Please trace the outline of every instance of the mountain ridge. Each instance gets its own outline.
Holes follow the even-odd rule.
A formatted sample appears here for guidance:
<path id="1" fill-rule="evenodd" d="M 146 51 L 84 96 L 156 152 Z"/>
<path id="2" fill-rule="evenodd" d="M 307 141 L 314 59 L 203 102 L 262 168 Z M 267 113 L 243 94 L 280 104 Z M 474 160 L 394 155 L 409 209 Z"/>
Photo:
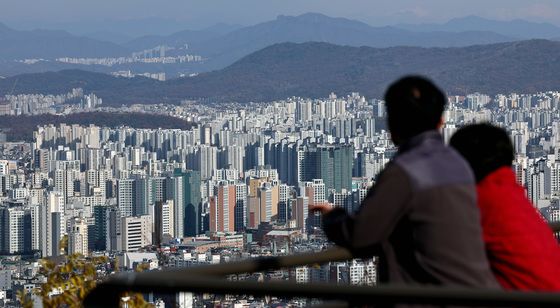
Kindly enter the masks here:
<path id="1" fill-rule="evenodd" d="M 288 42 L 301 43 L 311 41 L 320 41 L 340 45 L 382 47 L 399 46 L 445 47 L 512 41 L 516 38 L 485 31 L 445 32 L 441 31 L 427 32 L 416 32 L 391 26 L 375 27 L 361 21 L 338 17 L 332 17 L 317 13 L 308 13 L 296 16 L 280 15 L 275 19 L 244 27 L 232 25 L 217 25 L 200 30 L 184 30 L 168 35 L 151 35 L 138 37 L 125 43 L 117 44 L 109 41 L 123 40 L 107 32 L 107 41 L 99 40 L 99 34 L 90 31 L 95 38 L 73 35 L 67 32 L 52 30 L 40 30 L 22 31 L 10 29 L 0 32 L 0 44 L 4 47 L 0 51 L 0 59 L 12 60 L 16 59 L 37 58 L 51 59 L 61 57 L 113 57 L 129 55 L 134 52 L 153 48 L 160 45 L 167 45 L 177 48 L 168 53 L 174 55 L 195 54 L 204 57 L 206 61 L 181 68 L 187 73 L 210 71 L 223 68 L 253 52 L 273 44 Z M 0 63 L 0 74 L 11 74 L 15 66 Z M 150 66 L 151 70 L 166 71 L 170 74 L 178 74 L 167 66 L 154 65 Z M 140 66 L 136 63 L 122 67 L 117 70 L 138 70 Z M 30 65 L 27 71 L 42 71 L 40 65 Z M 51 62 L 48 66 L 64 68 L 63 63 Z M 84 65 L 84 69 L 89 70 L 93 67 Z"/>
<path id="2" fill-rule="evenodd" d="M 0 80 L 0 96 L 14 88 L 14 93 L 65 93 L 74 87 L 82 87 L 86 93 L 93 92 L 104 99 L 108 105 L 115 105 L 139 103 L 177 103 L 184 99 L 200 99 L 207 102 L 220 102 L 229 101 L 250 102 L 269 101 L 293 96 L 314 97 L 326 97 L 331 91 L 342 95 L 352 92 L 360 92 L 368 97 L 377 98 L 382 97 L 388 84 L 396 79 L 408 74 L 421 74 L 433 79 L 449 94 L 462 95 L 478 91 L 491 95 L 499 93 L 522 92 L 530 93 L 560 89 L 560 43 L 546 40 L 530 40 L 517 42 L 447 48 L 398 47 L 382 48 L 341 46 L 321 42 L 303 43 L 281 43 L 264 48 L 245 57 L 224 69 L 200 74 L 196 77 L 180 78 L 161 82 L 144 78 L 129 79 L 75 70 L 37 74 L 27 74 Z"/>
<path id="3" fill-rule="evenodd" d="M 92 39 L 87 37 L 73 35 L 66 31 L 60 30 L 46 30 L 38 29 L 26 31 L 24 30 L 15 30 L 5 25 L 0 23 L 0 44 L 3 46 L 0 49 L 0 59 L 7 60 L 12 60 L 34 58 L 81 57 L 114 56 L 123 55 L 129 52 L 126 48 L 114 43 Z"/>
<path id="4" fill-rule="evenodd" d="M 194 50 L 207 56 L 209 60 L 206 65 L 211 70 L 223 68 L 253 52 L 274 44 L 286 42 L 302 43 L 311 41 L 358 47 L 367 46 L 380 48 L 398 46 L 443 47 L 464 46 L 480 44 L 514 41 L 514 38 L 486 31 L 469 31 L 461 33 L 443 32 L 416 32 L 391 26 L 375 27 L 363 22 L 339 17 L 332 17 L 317 13 L 309 13 L 296 16 L 279 15 L 276 19 L 241 28 L 223 35 L 204 42 L 204 46 L 193 46 Z"/>
<path id="5" fill-rule="evenodd" d="M 431 23 L 425 24 L 397 24 L 396 27 L 413 31 L 429 32 L 434 31 L 460 32 L 467 31 L 477 31 L 484 30 L 511 37 L 522 39 L 534 39 L 538 38 L 547 39 L 551 39 L 560 36 L 560 27 L 547 22 L 534 22 L 521 19 L 516 19 L 504 21 L 489 19 L 474 15 L 470 15 L 458 18 L 454 18 L 442 24 Z"/>

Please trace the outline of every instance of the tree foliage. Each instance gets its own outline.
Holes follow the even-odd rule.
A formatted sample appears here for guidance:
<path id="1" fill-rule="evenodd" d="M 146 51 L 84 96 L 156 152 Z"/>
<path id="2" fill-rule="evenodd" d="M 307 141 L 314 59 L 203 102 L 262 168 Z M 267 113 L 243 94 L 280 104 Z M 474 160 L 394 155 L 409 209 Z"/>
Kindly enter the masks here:
<path id="1" fill-rule="evenodd" d="M 79 254 L 74 254 L 66 257 L 64 261 L 58 264 L 51 260 L 47 259 L 41 260 L 40 274 L 44 275 L 47 279 L 46 283 L 42 284 L 40 288 L 33 291 L 33 294 L 40 297 L 45 307 L 81 307 L 81 304 L 88 292 L 95 288 L 97 280 L 97 273 L 96 266 L 107 263 L 107 257 L 104 256 L 100 257 L 86 258 Z M 32 305 L 30 295 L 21 292 L 17 295 L 21 304 L 25 307 Z"/>
<path id="2" fill-rule="evenodd" d="M 97 267 L 106 264 L 109 259 L 105 256 L 87 258 L 78 253 L 64 257 L 64 261 L 57 263 L 49 259 L 42 259 L 40 273 L 47 278 L 47 282 L 37 289 L 33 290 L 32 294 L 27 294 L 23 291 L 18 292 L 17 297 L 23 307 L 33 307 L 33 303 L 31 299 L 31 295 L 37 295 L 42 301 L 44 307 L 82 307 L 82 303 L 88 293 L 94 289 L 100 277 L 97 274 Z M 141 294 L 137 293 L 125 293 L 122 298 L 126 301 L 121 301 L 121 306 L 126 303 L 126 307 L 154 307 L 145 301 Z"/>

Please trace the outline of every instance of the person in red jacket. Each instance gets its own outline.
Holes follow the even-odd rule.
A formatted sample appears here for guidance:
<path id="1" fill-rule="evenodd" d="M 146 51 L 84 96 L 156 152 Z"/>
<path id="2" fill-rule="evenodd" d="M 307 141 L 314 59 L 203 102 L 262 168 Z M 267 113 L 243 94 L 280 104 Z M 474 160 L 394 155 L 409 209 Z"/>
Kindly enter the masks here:
<path id="1" fill-rule="evenodd" d="M 529 290 L 556 291 L 560 290 L 560 247 L 547 223 L 526 196 L 524 188 L 517 183 L 512 167 L 514 156 L 513 147 L 508 135 L 503 129 L 487 124 L 476 124 L 459 129 L 451 138 L 450 143 L 469 163 L 474 172 L 477 183 L 478 201 L 485 244 L 492 271 L 504 289 L 513 290 Z"/>

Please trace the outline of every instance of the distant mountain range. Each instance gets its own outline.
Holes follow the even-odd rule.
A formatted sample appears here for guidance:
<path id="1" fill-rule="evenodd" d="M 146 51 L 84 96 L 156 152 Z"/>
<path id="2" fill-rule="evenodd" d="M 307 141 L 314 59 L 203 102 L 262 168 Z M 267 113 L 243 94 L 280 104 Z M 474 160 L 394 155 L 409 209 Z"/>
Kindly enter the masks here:
<path id="1" fill-rule="evenodd" d="M 382 27 L 374 27 L 362 22 L 341 18 L 336 18 L 314 13 L 309 13 L 298 16 L 280 16 L 274 20 L 245 27 L 229 25 L 219 25 L 201 30 L 186 30 L 167 35 L 149 35 L 126 41 L 128 37 L 117 34 L 119 29 L 104 30 L 100 32 L 90 32 L 93 38 L 76 36 L 64 31 L 39 30 L 29 31 L 19 31 L 0 25 L 0 75 L 12 75 L 18 72 L 40 72 L 72 68 L 106 72 L 129 69 L 139 72 L 166 72 L 171 76 L 177 76 L 181 73 L 205 72 L 224 68 L 247 55 L 270 45 L 287 42 L 301 43 L 308 42 L 321 42 L 349 46 L 367 46 L 380 48 L 399 46 L 434 47 L 457 47 L 515 41 L 520 39 L 543 38 L 551 39 L 560 36 L 559 28 L 549 24 L 541 24 L 518 20 L 506 22 L 494 21 L 473 17 L 452 20 L 442 25 L 402 25 Z M 152 48 L 159 45 L 166 45 L 174 47 L 184 47 L 188 44 L 188 49 L 179 52 L 201 55 L 207 60 L 203 63 L 190 64 L 142 65 L 135 63 L 112 67 L 77 65 L 69 65 L 50 61 L 24 66 L 6 60 L 30 58 L 52 59 L 58 57 L 113 57 L 129 55 L 133 52 Z"/>
<path id="2" fill-rule="evenodd" d="M 66 56 L 71 57 L 99 57 L 125 55 L 131 52 L 124 47 L 113 43 L 101 41 L 85 37 L 76 36 L 64 31 L 54 30 L 43 30 L 21 31 L 12 29 L 0 23 L 0 60 L 7 60 L 37 58 L 49 59 Z"/>
<path id="3" fill-rule="evenodd" d="M 210 102 L 233 101 L 266 101 L 294 96 L 315 97 L 326 97 L 331 91 L 343 95 L 356 90 L 371 98 L 382 97 L 388 84 L 406 74 L 422 74 L 434 79 L 448 94 L 464 94 L 478 91 L 490 94 L 516 92 L 532 92 L 560 89 L 560 42 L 541 40 L 523 41 L 455 48 L 394 47 L 382 48 L 339 46 L 326 43 L 286 43 L 276 44 L 251 54 L 224 69 L 188 78 L 183 78 L 160 82 L 144 78 L 125 79 L 97 73 L 74 70 L 36 74 L 26 74 L 0 80 L 0 95 L 13 91 L 17 93 L 65 93 L 74 87 L 82 87 L 87 92 L 95 92 L 107 103 L 113 105 L 139 103 L 178 102 L 182 99 L 203 99 Z"/>
<path id="4" fill-rule="evenodd" d="M 208 69 L 217 69 L 222 68 L 255 51 L 274 44 L 286 42 L 302 43 L 307 42 L 323 42 L 340 45 L 355 46 L 385 47 L 400 46 L 441 47 L 463 46 L 511 41 L 515 40 L 514 38 L 484 31 L 471 31 L 459 33 L 443 32 L 417 32 L 391 27 L 373 27 L 362 22 L 341 18 L 336 18 L 314 13 L 310 13 L 297 16 L 280 16 L 274 20 L 239 29 L 226 34 L 198 44 L 193 44 L 193 50 L 209 57 L 207 65 Z"/>
<path id="5" fill-rule="evenodd" d="M 149 49 L 159 45 L 166 45 L 176 47 L 184 46 L 185 44 L 192 45 L 198 45 L 199 47 L 203 46 L 205 42 L 213 40 L 228 33 L 241 28 L 241 26 L 224 24 L 219 24 L 200 30 L 185 30 L 174 33 L 170 35 L 148 35 L 133 39 L 123 44 L 123 45 L 132 50 L 140 50 Z"/>
<path id="6" fill-rule="evenodd" d="M 476 16 L 468 16 L 466 17 L 453 19 L 443 24 L 404 24 L 396 25 L 396 27 L 412 31 L 422 31 L 427 32 L 440 31 L 453 32 L 476 31 L 488 31 L 514 38 L 523 39 L 533 39 L 537 38 L 550 39 L 556 39 L 560 38 L 560 27 L 547 23 L 537 23 L 518 19 L 509 21 L 500 21 L 492 20 Z"/>
<path id="7" fill-rule="evenodd" d="M 39 21 L 35 22 L 23 20 L 21 22 L 13 21 L 9 24 L 16 28 L 29 29 L 31 28 L 58 29 L 62 29 L 79 36 L 89 36 L 89 34 L 108 32 L 119 37 L 130 37 L 128 40 L 148 35 L 166 35 L 188 29 L 193 25 L 193 21 L 187 21 L 170 18 L 153 16 L 145 18 L 129 18 L 125 17 L 121 19 L 105 19 L 101 22 L 95 18 L 88 20 L 71 21 L 49 22 L 43 22 Z"/>

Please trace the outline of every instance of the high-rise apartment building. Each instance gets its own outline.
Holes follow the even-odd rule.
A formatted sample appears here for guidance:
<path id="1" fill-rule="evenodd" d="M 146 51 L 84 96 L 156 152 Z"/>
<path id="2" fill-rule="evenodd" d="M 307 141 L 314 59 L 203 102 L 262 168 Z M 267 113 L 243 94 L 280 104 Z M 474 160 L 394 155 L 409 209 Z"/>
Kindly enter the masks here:
<path id="1" fill-rule="evenodd" d="M 108 250 L 107 247 L 109 216 L 109 207 L 104 205 L 93 206 L 93 217 L 94 222 L 88 230 L 88 249 L 94 251 L 103 251 Z"/>
<path id="2" fill-rule="evenodd" d="M 210 232 L 235 232 L 235 218 L 236 196 L 236 186 L 234 181 L 220 181 L 216 188 L 216 196 L 210 204 Z"/>
<path id="3" fill-rule="evenodd" d="M 309 231 L 310 224 L 308 220 L 309 210 L 309 197 L 305 196 L 301 196 L 291 200 L 293 201 L 291 202 L 292 208 L 291 212 L 292 214 L 292 218 L 295 222 L 296 228 L 304 231 Z"/>
<path id="4" fill-rule="evenodd" d="M 41 249 L 43 257 L 56 256 L 60 255 L 60 242 L 63 236 L 67 234 L 66 230 L 65 207 L 65 200 L 63 194 L 57 191 L 53 191 L 48 193 L 45 199 L 46 204 L 40 208 L 40 224 L 42 227 Z"/>
<path id="5" fill-rule="evenodd" d="M 88 256 L 88 226 L 85 220 L 78 218 L 76 218 L 71 221 L 70 226 L 70 230 L 68 234 L 68 254 L 80 254 L 84 256 Z"/>
<path id="6" fill-rule="evenodd" d="M 183 236 L 195 236 L 201 233 L 201 206 L 202 202 L 201 195 L 201 175 L 199 171 L 188 170 L 182 174 L 184 181 L 183 180 L 184 190 L 184 215 L 182 218 L 184 222 Z"/>
<path id="7" fill-rule="evenodd" d="M 23 208 L 23 206 L 15 205 L 0 206 L 0 251 L 4 254 L 17 254 L 31 251 L 31 224 L 30 213 Z"/>
<path id="8" fill-rule="evenodd" d="M 145 215 L 141 216 L 121 217 L 121 228 L 122 250 L 129 252 L 133 252 L 152 244 L 152 220 L 150 215 Z"/>
<path id="9" fill-rule="evenodd" d="M 325 185 L 326 192 L 329 192 L 333 190 L 338 191 L 345 189 L 350 190 L 352 183 L 353 149 L 353 147 L 340 145 L 336 146 L 311 146 L 307 147 L 303 154 L 302 162 L 302 176 L 301 181 L 311 181 L 315 179 L 322 179 Z"/>
<path id="10" fill-rule="evenodd" d="M 247 187 L 245 183 L 235 183 L 235 198 L 234 221 L 234 230 L 239 232 L 244 230 L 246 225 L 247 207 Z"/>
<path id="11" fill-rule="evenodd" d="M 168 200 L 164 202 L 158 200 L 154 206 L 153 223 L 154 221 L 154 244 L 159 245 L 165 241 L 175 237 L 174 230 L 175 232 L 174 223 L 174 205 L 173 200 Z"/>
<path id="12" fill-rule="evenodd" d="M 135 195 L 136 193 L 135 180 L 131 179 L 122 179 L 117 181 L 117 202 L 119 210 L 121 217 L 125 217 L 132 216 L 134 212 L 135 206 L 135 199 L 136 201 Z"/>

